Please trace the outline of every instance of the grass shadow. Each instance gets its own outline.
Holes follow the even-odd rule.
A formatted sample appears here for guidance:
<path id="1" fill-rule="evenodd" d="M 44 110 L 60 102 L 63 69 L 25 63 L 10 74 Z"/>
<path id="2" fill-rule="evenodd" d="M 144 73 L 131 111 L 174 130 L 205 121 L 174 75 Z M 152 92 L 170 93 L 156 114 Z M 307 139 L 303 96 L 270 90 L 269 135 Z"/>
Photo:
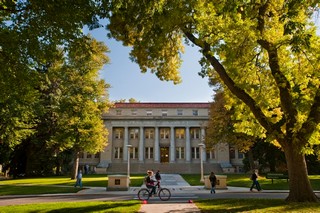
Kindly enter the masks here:
<path id="1" fill-rule="evenodd" d="M 201 209 L 201 212 L 209 213 L 210 212 L 224 213 L 226 212 L 230 213 L 243 212 L 299 212 L 320 212 L 320 203 L 290 203 L 280 199 L 210 199 L 208 200 L 201 200 L 195 201 L 196 205 Z"/>

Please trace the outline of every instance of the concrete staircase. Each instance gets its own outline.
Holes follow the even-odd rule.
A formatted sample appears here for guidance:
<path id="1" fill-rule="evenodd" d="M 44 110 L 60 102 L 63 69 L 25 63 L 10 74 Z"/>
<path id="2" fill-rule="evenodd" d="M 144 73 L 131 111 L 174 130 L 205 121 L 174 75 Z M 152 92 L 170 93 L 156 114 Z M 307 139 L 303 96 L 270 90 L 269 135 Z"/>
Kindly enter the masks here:
<path id="1" fill-rule="evenodd" d="M 133 174 L 141 174 L 146 173 L 147 170 L 153 170 L 155 171 L 160 170 L 161 173 L 176 174 L 196 174 L 201 172 L 200 170 L 201 166 L 200 163 L 147 163 L 143 164 L 139 163 L 131 163 L 130 166 L 130 173 Z M 126 174 L 127 172 L 127 163 L 113 163 L 111 164 L 110 164 L 107 170 L 108 175 L 109 174 Z M 221 164 L 207 163 L 203 163 L 203 168 L 204 174 L 208 174 L 212 171 L 216 173 L 216 174 L 220 174 L 222 173 L 222 169 L 220 165 Z"/>

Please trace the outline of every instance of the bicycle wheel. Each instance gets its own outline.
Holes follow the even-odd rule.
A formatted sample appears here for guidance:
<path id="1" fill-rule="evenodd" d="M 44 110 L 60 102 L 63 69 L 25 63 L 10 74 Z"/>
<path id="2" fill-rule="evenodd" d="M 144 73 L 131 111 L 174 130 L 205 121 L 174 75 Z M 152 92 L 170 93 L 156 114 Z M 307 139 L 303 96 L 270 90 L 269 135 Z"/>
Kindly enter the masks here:
<path id="1" fill-rule="evenodd" d="M 145 189 L 140 189 L 138 193 L 138 196 L 139 200 L 148 200 L 150 196 L 149 193 L 149 191 L 148 190 L 144 188 Z"/>
<path id="2" fill-rule="evenodd" d="M 170 199 L 171 195 L 171 193 L 169 189 L 165 188 L 161 188 L 158 194 L 160 199 L 163 201 L 166 201 Z"/>

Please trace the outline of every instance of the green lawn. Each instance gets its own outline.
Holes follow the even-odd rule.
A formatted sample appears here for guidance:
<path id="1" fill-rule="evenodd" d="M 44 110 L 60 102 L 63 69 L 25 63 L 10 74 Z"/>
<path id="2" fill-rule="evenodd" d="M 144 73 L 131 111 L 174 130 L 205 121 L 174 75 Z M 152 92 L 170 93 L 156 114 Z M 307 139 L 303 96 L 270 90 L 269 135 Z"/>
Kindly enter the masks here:
<path id="1" fill-rule="evenodd" d="M 97 201 L 93 202 L 65 202 L 53 203 L 33 204 L 9 206 L 0 207 L 0 213 L 36 213 L 34 212 L 41 213 L 50 212 L 69 213 L 73 213 L 84 212 L 88 213 L 101 212 L 124 212 L 129 213 L 138 212 L 141 204 L 137 201 L 119 201 L 121 202 L 109 201 L 106 202 L 102 201 Z"/>
<path id="2" fill-rule="evenodd" d="M 38 185 L 0 185 L 0 196 L 3 195 L 19 195 L 38 194 L 49 194 L 68 193 L 75 193 L 81 190 L 80 188 L 68 187 L 62 187 Z"/>
<path id="3" fill-rule="evenodd" d="M 217 212 L 225 213 L 226 212 L 230 213 L 243 212 L 249 213 L 272 212 L 277 212 L 307 213 L 320 212 L 320 205 L 316 203 L 286 203 L 285 201 L 278 199 L 212 199 L 208 200 L 199 200 L 194 202 L 203 213 Z M 120 212 L 130 213 L 137 212 L 140 208 L 141 202 L 137 201 L 98 201 L 94 202 L 64 202 L 54 203 L 32 204 L 0 207 L 0 213 L 31 213 L 38 212 L 36 213 L 55 212 L 63 213 L 92 212 Z"/>
<path id="4" fill-rule="evenodd" d="M 75 180 L 71 180 L 70 177 L 64 176 L 55 176 L 51 177 L 31 178 L 27 178 L 4 180 L 0 180 L 0 195 L 10 195 L 41 194 L 68 193 L 72 193 L 77 192 L 82 189 L 78 188 L 74 188 Z M 107 175 L 84 175 L 82 180 L 83 182 L 83 188 L 88 187 L 107 187 L 108 183 Z M 130 179 L 130 186 L 141 186 L 143 182 L 144 175 L 132 175 Z"/>
<path id="5" fill-rule="evenodd" d="M 82 189 L 73 187 L 76 180 L 71 180 L 70 177 L 62 176 L 54 176 L 52 177 L 30 178 L 25 178 L 8 180 L 4 180 L 0 181 L 0 195 L 24 194 L 61 193 L 73 193 L 78 191 Z M 106 187 L 108 184 L 108 180 L 107 175 L 84 175 L 83 180 L 83 187 Z M 227 185 L 230 186 L 247 187 L 248 189 L 251 185 L 251 181 L 248 174 L 227 174 Z M 274 180 L 273 185 L 270 179 L 266 179 L 262 174 L 259 179 L 260 184 L 263 190 L 272 190 L 280 189 L 278 190 L 288 189 L 288 182 L 285 180 Z M 200 174 L 183 174 L 182 176 L 189 184 L 194 186 L 199 185 L 204 185 L 200 181 Z M 141 186 L 143 182 L 144 175 L 140 174 L 141 175 L 131 175 L 130 180 L 130 186 L 135 187 Z M 310 175 L 310 180 L 314 190 L 320 190 L 320 175 Z"/>
<path id="6" fill-rule="evenodd" d="M 211 199 L 209 200 L 199 200 L 194 203 L 200 208 L 202 213 L 209 213 L 213 212 L 218 213 L 226 213 L 224 212 L 232 213 L 241 212 L 252 213 L 271 212 L 278 213 L 282 212 L 299 213 L 311 213 L 320 212 L 320 203 L 288 203 L 283 200 L 279 199 Z"/>
<path id="7" fill-rule="evenodd" d="M 259 182 L 263 190 L 287 190 L 289 189 L 289 185 L 287 181 L 288 180 L 274 180 L 272 185 L 272 181 L 270 179 L 266 179 L 264 175 L 259 176 Z M 226 174 L 227 176 L 227 185 L 230 186 L 241 187 L 245 187 L 249 188 L 251 186 L 252 182 L 250 179 L 250 175 L 248 174 Z M 200 175 L 196 174 L 183 174 L 182 176 L 191 186 L 203 185 L 200 181 Z M 320 175 L 310 175 L 309 178 L 311 182 L 312 186 L 314 190 L 320 190 Z"/>

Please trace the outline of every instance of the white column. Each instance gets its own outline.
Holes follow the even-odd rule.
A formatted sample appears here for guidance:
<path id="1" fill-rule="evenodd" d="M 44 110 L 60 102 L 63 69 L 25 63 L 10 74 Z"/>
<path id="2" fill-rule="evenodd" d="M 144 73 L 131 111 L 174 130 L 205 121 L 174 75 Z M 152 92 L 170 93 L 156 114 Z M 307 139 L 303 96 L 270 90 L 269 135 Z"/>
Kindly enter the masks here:
<path id="1" fill-rule="evenodd" d="M 126 161 L 128 160 L 127 151 L 128 153 L 128 146 L 127 148 L 128 142 L 128 128 L 126 125 L 124 133 L 124 137 L 123 152 L 123 160 Z"/>
<path id="2" fill-rule="evenodd" d="M 170 158 L 170 162 L 175 162 L 175 140 L 174 127 L 171 127 L 170 132 L 170 152 L 169 154 Z"/>
<path id="3" fill-rule="evenodd" d="M 197 144 L 199 145 L 200 157 L 200 167 L 201 175 L 200 182 L 204 182 L 203 169 L 203 157 L 204 143 L 199 143 L 201 144 Z"/>
<path id="4" fill-rule="evenodd" d="M 139 146 L 139 161 L 142 162 L 143 162 L 144 158 L 144 128 L 142 127 L 140 127 L 140 131 Z"/>
<path id="5" fill-rule="evenodd" d="M 186 127 L 186 141 L 185 152 L 185 156 L 186 162 L 190 162 L 191 160 L 191 148 L 190 133 L 190 128 L 188 127 Z"/>
<path id="6" fill-rule="evenodd" d="M 129 179 L 129 184 L 130 182 L 130 150 L 132 147 L 132 145 L 128 145 L 126 146 L 127 148 L 127 160 L 128 158 L 127 163 L 127 175 Z"/>
<path id="7" fill-rule="evenodd" d="M 203 128 L 201 128 L 201 135 L 202 141 L 200 142 L 204 144 L 202 154 L 202 158 L 205 163 L 206 161 L 206 152 L 205 137 L 205 129 Z"/>
<path id="8" fill-rule="evenodd" d="M 155 131 L 154 138 L 155 136 L 154 147 L 154 162 L 158 162 L 156 163 L 160 162 L 160 152 L 159 137 L 159 127 L 155 127 Z"/>

